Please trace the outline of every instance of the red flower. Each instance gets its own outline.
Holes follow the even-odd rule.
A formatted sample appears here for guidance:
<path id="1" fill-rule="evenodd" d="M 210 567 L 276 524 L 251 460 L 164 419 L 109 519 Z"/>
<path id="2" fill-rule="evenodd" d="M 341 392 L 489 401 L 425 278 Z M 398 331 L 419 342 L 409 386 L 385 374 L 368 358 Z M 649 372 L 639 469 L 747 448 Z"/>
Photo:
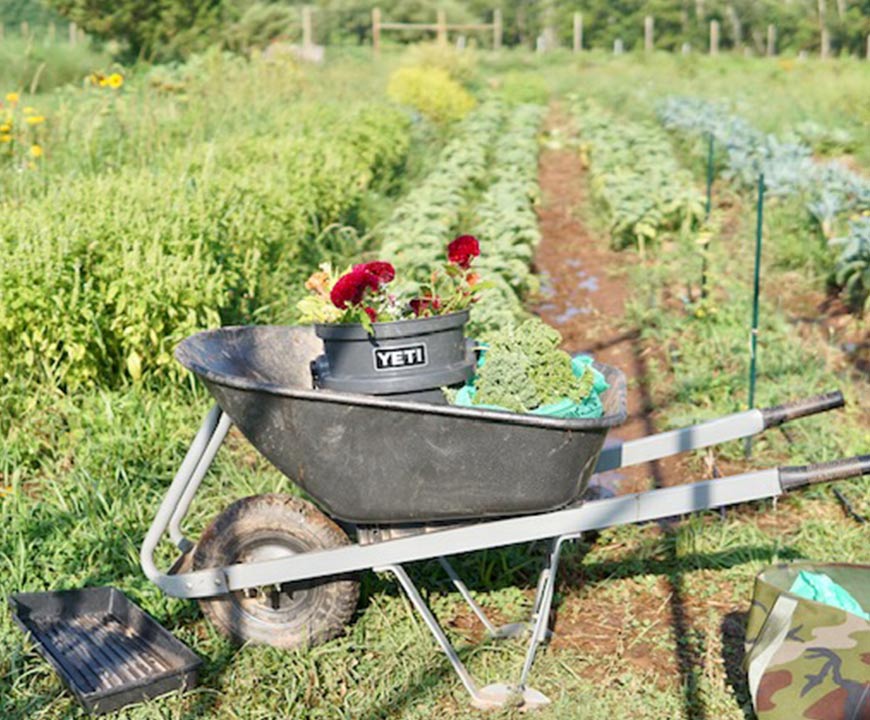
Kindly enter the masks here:
<path id="1" fill-rule="evenodd" d="M 456 265 L 463 269 L 469 269 L 473 258 L 480 255 L 480 249 L 478 240 L 474 237 L 470 235 L 464 235 L 456 238 L 448 245 L 447 251 L 448 261 L 452 264 Z"/>
<path id="2" fill-rule="evenodd" d="M 382 282 L 378 277 L 365 269 L 364 266 L 359 266 L 338 279 L 330 293 L 330 299 L 337 308 L 344 309 L 350 305 L 356 305 L 361 302 L 367 289 L 377 290 Z"/>
<path id="3" fill-rule="evenodd" d="M 382 261 L 373 261 L 368 263 L 354 266 L 353 270 L 364 270 L 376 276 L 382 285 L 391 282 L 395 277 L 395 269 L 390 263 Z"/>
<path id="4" fill-rule="evenodd" d="M 410 301 L 410 306 L 416 317 L 420 316 L 425 312 L 431 310 L 436 311 L 441 308 L 441 299 L 437 296 L 434 297 L 428 296 L 427 297 L 415 298 Z"/>
<path id="5" fill-rule="evenodd" d="M 363 307 L 364 311 L 368 316 L 372 322 L 375 322 L 377 318 L 377 313 L 375 309 L 371 307 Z"/>

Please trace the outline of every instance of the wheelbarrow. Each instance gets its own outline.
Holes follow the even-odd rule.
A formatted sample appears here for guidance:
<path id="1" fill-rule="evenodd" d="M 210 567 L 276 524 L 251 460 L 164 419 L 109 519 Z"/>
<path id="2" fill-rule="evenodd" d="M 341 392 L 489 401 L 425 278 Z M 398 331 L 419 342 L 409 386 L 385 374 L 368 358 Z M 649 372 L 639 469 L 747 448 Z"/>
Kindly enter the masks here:
<path id="1" fill-rule="evenodd" d="M 793 419 L 841 407 L 845 403 L 839 391 L 767 409 L 755 409 L 631 441 L 606 442 L 608 432 L 626 419 L 624 375 L 613 367 L 598 365 L 611 387 L 601 396 L 605 414 L 599 419 L 563 419 L 407 401 L 313 389 L 309 365 L 322 351 L 322 343 L 309 328 L 278 326 L 226 327 L 189 336 L 176 350 L 177 359 L 200 378 L 218 403 L 204 420 L 162 502 L 140 550 L 145 575 L 171 597 L 196 599 L 217 629 L 238 641 L 293 647 L 319 643 L 340 633 L 353 614 L 358 598 L 357 572 L 367 570 L 392 572 L 446 656 L 477 708 L 520 704 L 532 708 L 550 701 L 527 684 L 537 649 L 545 641 L 561 551 L 565 543 L 588 532 L 622 524 L 641 523 L 780 495 L 797 487 L 870 473 L 870 455 L 803 467 L 781 467 L 639 493 L 591 499 L 585 494 L 593 475 L 745 437 Z M 477 686 L 404 568 L 408 563 L 435 558 L 492 637 L 506 637 L 529 631 L 528 648 L 516 682 Z M 540 540 L 550 540 L 549 561 L 540 573 L 530 622 L 495 628 L 447 560 L 450 555 Z M 195 545 L 182 531 L 182 521 L 232 424 L 267 458 L 314 501 L 274 494 L 239 499 L 215 519 Z M 166 531 L 182 554 L 167 573 L 155 565 L 154 551 Z"/>

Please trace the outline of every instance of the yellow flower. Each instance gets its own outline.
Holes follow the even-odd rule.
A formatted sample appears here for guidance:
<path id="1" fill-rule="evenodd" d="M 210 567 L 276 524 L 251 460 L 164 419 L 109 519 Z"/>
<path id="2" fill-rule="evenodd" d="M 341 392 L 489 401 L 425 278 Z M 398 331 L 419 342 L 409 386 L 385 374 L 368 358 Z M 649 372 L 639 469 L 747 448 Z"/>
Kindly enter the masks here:
<path id="1" fill-rule="evenodd" d="M 26 118 L 26 122 L 30 125 L 36 125 L 45 122 L 45 117 L 40 115 L 31 116 Z"/>
<path id="2" fill-rule="evenodd" d="M 329 298 L 330 288 L 330 274 L 324 271 L 318 271 L 311 275 L 305 283 L 304 287 L 318 295 Z"/>
<path id="3" fill-rule="evenodd" d="M 124 78 L 118 73 L 112 73 L 107 80 L 107 84 L 112 88 L 117 89 L 121 87 L 124 82 Z"/>
<path id="4" fill-rule="evenodd" d="M 23 113 L 26 115 L 32 115 L 37 113 L 36 109 L 30 106 L 27 106 L 23 108 Z"/>
<path id="5" fill-rule="evenodd" d="M 0 125 L 0 134 L 6 134 L 10 133 L 12 128 L 11 123 L 3 123 L 1 124 Z"/>
<path id="6" fill-rule="evenodd" d="M 8 134 L 3 134 L 1 135 L 0 136 L 0 143 L 2 143 L 6 144 L 11 143 L 12 139 L 12 136 Z"/>
<path id="7" fill-rule="evenodd" d="M 7 93 L 5 97 L 6 101 L 13 105 L 17 104 L 20 98 L 20 94 L 15 92 Z"/>
<path id="8" fill-rule="evenodd" d="M 43 155 L 43 148 L 39 145 L 35 144 L 30 147 L 30 155 L 33 157 L 38 158 Z"/>

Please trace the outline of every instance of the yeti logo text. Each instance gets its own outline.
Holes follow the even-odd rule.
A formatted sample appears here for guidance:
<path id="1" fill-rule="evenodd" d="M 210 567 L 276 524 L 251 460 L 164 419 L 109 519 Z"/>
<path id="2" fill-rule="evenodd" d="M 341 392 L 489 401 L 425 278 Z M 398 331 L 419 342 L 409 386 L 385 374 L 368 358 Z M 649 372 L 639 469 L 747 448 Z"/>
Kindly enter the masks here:
<path id="1" fill-rule="evenodd" d="M 426 345 L 421 343 L 413 345 L 387 348 L 376 348 L 374 350 L 375 371 L 388 371 L 405 368 L 427 366 Z"/>

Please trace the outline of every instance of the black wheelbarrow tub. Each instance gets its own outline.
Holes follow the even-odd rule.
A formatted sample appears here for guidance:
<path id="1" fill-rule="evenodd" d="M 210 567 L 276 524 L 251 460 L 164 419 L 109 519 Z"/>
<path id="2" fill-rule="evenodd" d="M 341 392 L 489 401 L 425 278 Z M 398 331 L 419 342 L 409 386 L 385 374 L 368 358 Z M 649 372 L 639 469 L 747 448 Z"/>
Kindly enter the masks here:
<path id="1" fill-rule="evenodd" d="M 309 363 L 322 352 L 322 343 L 311 328 L 283 326 L 242 326 L 205 331 L 185 339 L 176 350 L 176 358 L 201 379 L 227 415 L 260 453 L 303 489 L 331 516 L 357 524 L 398 524 L 468 519 L 544 512 L 558 508 L 576 499 L 585 489 L 609 429 L 626 419 L 624 374 L 611 366 L 598 365 L 611 387 L 602 396 L 605 414 L 599 419 L 566 419 L 392 400 L 372 396 L 313 389 Z"/>

